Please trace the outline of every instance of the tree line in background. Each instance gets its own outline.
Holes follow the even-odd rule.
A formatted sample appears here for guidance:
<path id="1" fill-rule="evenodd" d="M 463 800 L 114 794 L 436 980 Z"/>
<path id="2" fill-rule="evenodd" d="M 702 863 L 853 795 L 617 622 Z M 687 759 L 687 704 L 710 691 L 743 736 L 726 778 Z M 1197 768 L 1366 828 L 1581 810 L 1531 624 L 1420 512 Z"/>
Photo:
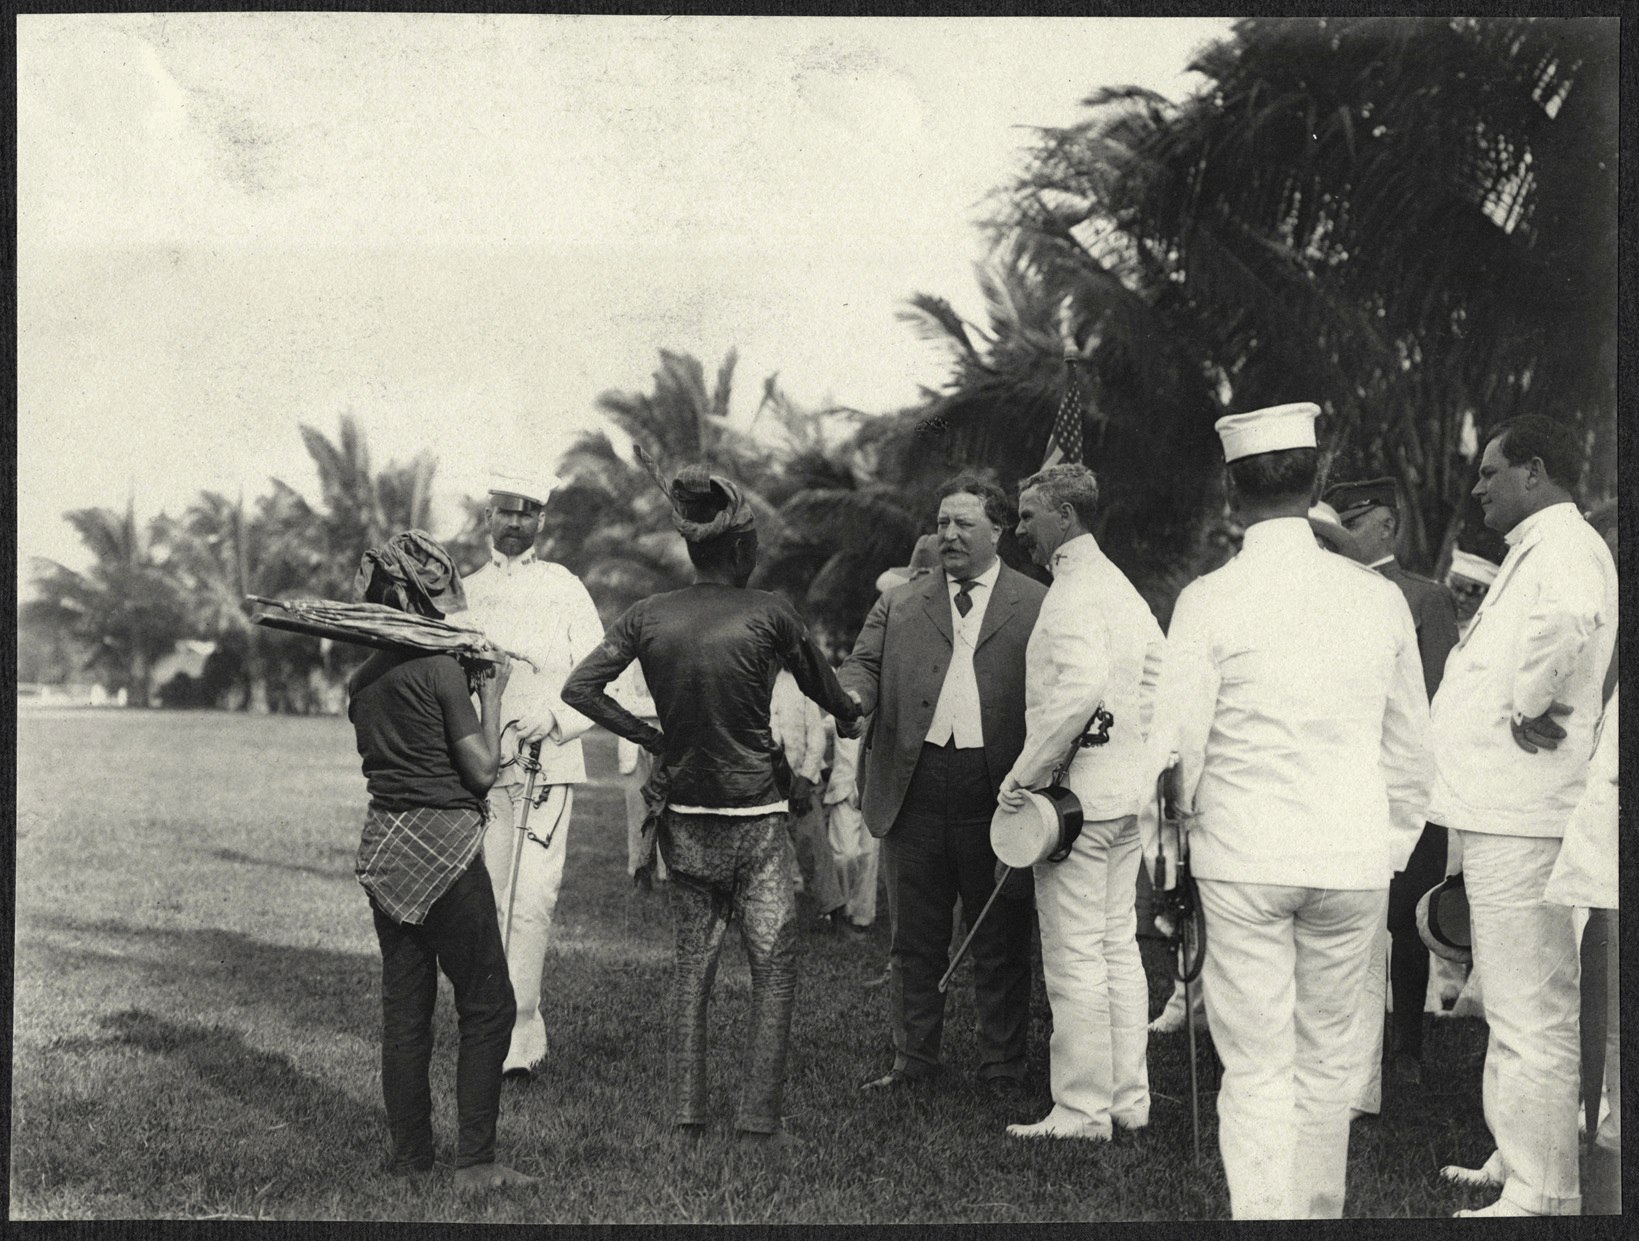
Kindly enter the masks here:
<path id="1" fill-rule="evenodd" d="M 764 555 L 756 584 L 789 594 L 833 649 L 845 649 L 871 603 L 881 570 L 905 563 L 917 534 L 931 529 L 937 485 L 961 468 L 984 473 L 1010 490 L 1042 461 L 1065 380 L 1064 347 L 1076 350 L 1087 390 L 1083 453 L 1105 488 L 1097 538 L 1166 622 L 1181 586 L 1231 553 L 1237 532 L 1225 516 L 1214 420 L 1226 412 L 1309 398 L 1323 406 L 1323 474 L 1334 478 L 1394 475 L 1406 500 L 1402 560 L 1419 572 L 1440 572 L 1457 545 L 1500 560 L 1501 547 L 1466 497 L 1486 427 L 1527 411 L 1566 421 L 1581 430 L 1589 452 L 1588 500 L 1614 495 L 1617 96 L 1615 23 L 1602 19 L 1246 19 L 1195 61 L 1207 84 L 1181 103 L 1133 87 L 1097 91 L 1075 125 L 1039 130 L 1014 181 L 996 192 L 989 228 L 993 259 L 979 271 L 985 323 L 965 322 L 941 296 L 916 294 L 902 312 L 911 327 L 948 348 L 948 374 L 909 408 L 881 414 L 800 408 L 768 377 L 750 423 L 731 423 L 732 351 L 709 383 L 699 359 L 664 351 L 649 393 L 605 392 L 597 405 L 619 435 L 644 445 L 666 468 L 706 459 L 743 481 L 757 505 Z M 432 457 L 375 470 L 356 420 L 344 415 L 337 440 L 301 428 L 321 481 L 316 503 L 281 482 L 249 503 L 206 492 L 181 516 L 138 526 L 132 513 L 90 508 L 67 515 L 96 558 L 86 574 L 43 563 L 20 623 L 20 680 L 48 680 L 82 667 L 147 702 L 153 666 L 185 636 L 216 643 L 190 699 L 246 709 L 315 710 L 358 654 L 252 627 L 245 594 L 347 598 L 360 552 L 400 528 L 429 525 Z M 582 576 L 608 620 L 636 599 L 689 581 L 689 566 L 660 494 L 624 444 L 603 433 L 578 437 L 556 468 L 566 481 L 549 508 L 541 551 Z M 467 570 L 488 550 L 477 499 L 448 546 Z"/>

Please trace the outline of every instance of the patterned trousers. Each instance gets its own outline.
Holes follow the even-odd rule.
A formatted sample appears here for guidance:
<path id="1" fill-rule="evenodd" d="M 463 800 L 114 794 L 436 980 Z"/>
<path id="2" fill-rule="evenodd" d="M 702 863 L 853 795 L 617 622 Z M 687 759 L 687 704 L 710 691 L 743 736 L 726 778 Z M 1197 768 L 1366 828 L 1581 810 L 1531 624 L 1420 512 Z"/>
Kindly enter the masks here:
<path id="1" fill-rule="evenodd" d="M 751 974 L 753 1012 L 743 1066 L 736 1128 L 745 1132 L 770 1133 L 779 1131 L 790 1023 L 795 997 L 796 907 L 790 879 L 796 860 L 784 813 L 745 817 L 665 812 L 661 822 L 658 842 L 672 874 L 670 900 L 674 923 L 675 951 L 668 1056 L 674 1125 L 706 1123 L 707 1008 L 730 915 L 738 920 Z"/>

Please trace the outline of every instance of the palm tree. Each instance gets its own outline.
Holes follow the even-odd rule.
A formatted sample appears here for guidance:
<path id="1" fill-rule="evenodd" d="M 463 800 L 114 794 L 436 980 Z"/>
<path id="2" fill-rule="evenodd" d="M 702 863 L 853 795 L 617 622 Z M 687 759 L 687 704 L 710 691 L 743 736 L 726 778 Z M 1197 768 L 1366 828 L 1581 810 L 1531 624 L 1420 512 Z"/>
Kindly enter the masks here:
<path id="1" fill-rule="evenodd" d="M 908 437 L 880 446 L 884 458 L 920 484 L 922 505 L 931 512 L 931 487 L 958 467 L 979 465 L 1009 491 L 1042 463 L 1068 378 L 1064 356 L 1069 345 L 1089 391 L 1082 410 L 1083 458 L 1101 476 L 1102 502 L 1096 537 L 1165 619 L 1173 598 L 1201 555 L 1211 519 L 1221 510 L 1212 422 L 1216 413 L 1211 374 L 1166 334 L 1152 298 L 1133 288 L 1070 237 L 1067 226 L 1039 201 L 996 224 L 997 250 L 978 276 L 988 315 L 984 327 L 963 321 L 943 299 L 920 294 L 904 316 L 930 338 L 948 345 L 953 371 L 944 391 L 930 391 Z M 1009 539 L 1002 551 L 1012 561 L 1020 558 Z"/>
<path id="2" fill-rule="evenodd" d="M 234 500 L 214 491 L 203 491 L 178 519 L 160 518 L 157 529 L 169 550 L 168 568 L 189 604 L 191 633 L 214 640 L 218 648 L 207 665 L 207 681 L 229 683 L 235 688 L 221 704 L 264 713 L 269 709 L 270 664 L 288 663 L 298 649 L 285 643 L 269 648 L 261 631 L 249 619 L 254 610 L 246 596 L 256 593 L 277 597 L 312 593 L 309 584 L 323 571 L 325 559 L 315 538 L 311 510 L 293 490 L 275 480 L 274 491 L 247 507 L 242 494 Z M 274 680 L 291 679 L 274 669 Z"/>
<path id="3" fill-rule="evenodd" d="M 132 706 L 148 706 L 151 697 L 150 668 L 186 633 L 185 605 L 155 540 L 155 529 L 143 529 L 136 520 L 132 502 L 122 514 L 108 508 L 83 508 L 64 514 L 93 555 L 93 563 L 83 574 L 46 558 L 34 560 L 37 596 L 22 607 L 23 619 L 31 625 L 67 633 L 90 649 L 86 667 L 102 674 L 114 690 L 124 689 Z"/>
<path id="4" fill-rule="evenodd" d="M 1235 409 L 1313 396 L 1328 410 L 1326 466 L 1351 473 L 1394 473 L 1410 500 L 1407 559 L 1423 569 L 1442 561 L 1462 528 L 1472 457 L 1464 429 L 1528 411 L 1564 418 L 1583 429 L 1594 449 L 1596 494 L 1614 483 L 1615 27 L 1602 19 L 1247 19 L 1194 63 L 1210 84 L 1179 106 L 1135 90 L 1101 92 L 1080 125 L 1044 132 L 1030 167 L 1013 190 L 1021 226 L 1038 234 L 1056 228 L 1135 289 L 1147 291 L 1171 334 L 1195 348 Z"/>
<path id="5" fill-rule="evenodd" d="M 670 504 L 635 458 L 619 450 L 606 432 L 580 435 L 557 466 L 567 481 L 548 508 L 542 535 L 550 556 L 581 576 L 607 619 L 646 595 L 679 587 L 693 577 L 686 552 L 670 526 Z M 597 405 L 619 431 L 651 454 L 665 472 L 689 462 L 703 461 L 719 467 L 742 485 L 756 512 L 763 543 L 778 543 L 784 526 L 778 510 L 761 489 L 780 481 L 779 452 L 729 422 L 729 404 L 737 355 L 730 350 L 708 389 L 702 364 L 692 356 L 663 350 L 651 392 L 607 391 L 599 396 Z"/>
<path id="6" fill-rule="evenodd" d="M 316 508 L 277 479 L 274 487 L 285 496 L 294 522 L 308 524 L 319 559 L 311 566 L 310 593 L 338 599 L 349 597 L 359 558 L 367 548 L 379 545 L 396 532 L 429 525 L 436 459 L 428 453 L 419 454 L 407 464 L 391 463 L 379 472 L 373 472 L 366 437 L 354 414 L 342 413 L 335 442 L 310 425 L 300 425 L 301 437 L 318 470 L 320 507 Z"/>

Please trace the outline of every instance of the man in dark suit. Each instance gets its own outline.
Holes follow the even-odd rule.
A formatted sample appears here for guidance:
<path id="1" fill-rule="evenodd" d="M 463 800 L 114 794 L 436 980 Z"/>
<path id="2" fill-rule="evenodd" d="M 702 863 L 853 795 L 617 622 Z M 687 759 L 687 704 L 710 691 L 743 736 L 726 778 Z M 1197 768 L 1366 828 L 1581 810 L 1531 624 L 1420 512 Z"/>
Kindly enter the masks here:
<path id="1" fill-rule="evenodd" d="M 1396 485 L 1392 478 L 1336 483 L 1322 497 L 1336 509 L 1344 525 L 1355 537 L 1362 562 L 1395 583 L 1405 598 L 1413 617 L 1426 692 L 1431 700 L 1440 683 L 1447 656 L 1458 640 L 1455 606 L 1450 592 L 1434 581 L 1407 572 L 1395 558 L 1399 516 Z M 1420 897 L 1444 878 L 1447 858 L 1447 829 L 1431 822 L 1426 827 L 1405 869 L 1395 874 L 1390 887 L 1387 929 L 1392 941 L 1388 976 L 1393 998 L 1393 1072 L 1396 1080 L 1412 1085 L 1420 1084 L 1425 998 L 1430 976 L 1429 955 L 1417 931 L 1415 913 Z M 1369 977 L 1367 1006 L 1362 1016 L 1361 1038 L 1376 1049 L 1367 1059 L 1367 1075 L 1355 1104 L 1357 1111 L 1376 1114 L 1381 1103 L 1382 1000 L 1384 992 L 1380 950 Z"/>
<path id="2" fill-rule="evenodd" d="M 838 679 L 872 717 L 861 762 L 862 813 L 869 831 L 885 840 L 887 880 L 894 893 L 890 993 L 895 1059 L 889 1072 L 862 1085 L 863 1090 L 890 1090 L 938 1072 L 945 1003 L 936 985 L 948 962 L 952 913 L 958 900 L 971 926 L 993 890 L 996 863 L 988 833 L 1000 783 L 1022 750 L 1025 734 L 1025 652 L 1046 588 L 1000 562 L 996 545 L 1012 514 L 1002 489 L 974 478 L 957 478 L 941 489 L 937 527 L 941 570 L 885 592 L 874 606 Z M 1033 908 L 1022 882 L 1019 896 L 1004 892 L 978 929 L 972 946 L 981 1079 L 999 1094 L 1016 1088 L 1024 1075 L 1030 991 L 1029 961 Z"/>

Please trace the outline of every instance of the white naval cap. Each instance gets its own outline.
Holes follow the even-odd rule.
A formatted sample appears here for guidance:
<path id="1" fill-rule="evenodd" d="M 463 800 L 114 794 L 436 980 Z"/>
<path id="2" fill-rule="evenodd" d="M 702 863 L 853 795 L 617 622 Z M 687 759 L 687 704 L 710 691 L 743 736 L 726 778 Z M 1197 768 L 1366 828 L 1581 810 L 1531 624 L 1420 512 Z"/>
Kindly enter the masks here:
<path id="1" fill-rule="evenodd" d="M 1215 429 L 1221 439 L 1226 462 L 1267 452 L 1317 447 L 1314 424 L 1321 411 L 1315 403 L 1299 402 L 1223 417 L 1215 422 Z"/>
<path id="2" fill-rule="evenodd" d="M 562 480 L 548 472 L 533 472 L 520 465 L 507 464 L 490 470 L 488 490 L 491 495 L 500 494 L 514 495 L 543 506 Z"/>
<path id="3" fill-rule="evenodd" d="M 1489 586 L 1495 579 L 1498 573 L 1498 566 L 1489 560 L 1474 554 L 1459 550 L 1454 550 L 1449 575 L 1459 576 L 1473 582 Z"/>

